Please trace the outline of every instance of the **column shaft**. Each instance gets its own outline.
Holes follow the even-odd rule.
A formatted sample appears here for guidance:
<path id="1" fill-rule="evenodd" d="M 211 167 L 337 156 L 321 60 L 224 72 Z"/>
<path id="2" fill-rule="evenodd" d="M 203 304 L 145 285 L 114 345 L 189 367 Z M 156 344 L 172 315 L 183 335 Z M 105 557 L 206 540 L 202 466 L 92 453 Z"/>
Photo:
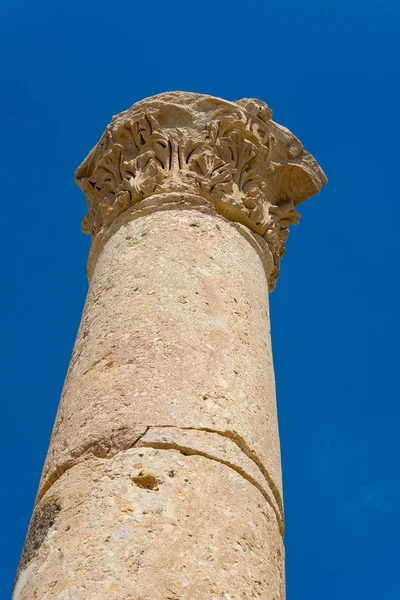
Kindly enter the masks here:
<path id="1" fill-rule="evenodd" d="M 54 598 L 188 598 L 283 598 L 283 563 L 280 459 L 269 326 L 268 283 L 261 259 L 245 237 L 226 219 L 193 209 L 156 212 L 124 224 L 108 240 L 97 261 L 61 401 L 39 492 L 39 500 L 32 523 L 46 520 L 51 530 L 40 543 L 34 538 L 27 571 L 22 568 L 14 600 Z M 35 526 L 42 533 L 46 525 Z"/>

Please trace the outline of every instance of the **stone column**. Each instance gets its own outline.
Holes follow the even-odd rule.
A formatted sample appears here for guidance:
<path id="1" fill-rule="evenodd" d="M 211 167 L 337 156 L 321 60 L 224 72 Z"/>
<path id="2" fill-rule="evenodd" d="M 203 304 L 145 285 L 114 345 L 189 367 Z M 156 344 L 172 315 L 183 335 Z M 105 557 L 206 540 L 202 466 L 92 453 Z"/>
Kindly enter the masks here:
<path id="1" fill-rule="evenodd" d="M 146 99 L 116 117 L 76 173 L 77 182 L 87 196 L 88 210 L 82 228 L 94 238 L 89 259 L 89 291 L 59 408 L 14 589 L 14 600 L 167 600 L 247 599 L 284 600 L 283 511 L 279 443 L 269 323 L 268 292 L 274 288 L 289 226 L 298 222 L 297 205 L 318 192 L 326 180 L 318 165 L 289 131 L 272 121 L 270 108 L 258 100 L 245 99 L 234 103 L 204 95 L 174 92 Z"/>

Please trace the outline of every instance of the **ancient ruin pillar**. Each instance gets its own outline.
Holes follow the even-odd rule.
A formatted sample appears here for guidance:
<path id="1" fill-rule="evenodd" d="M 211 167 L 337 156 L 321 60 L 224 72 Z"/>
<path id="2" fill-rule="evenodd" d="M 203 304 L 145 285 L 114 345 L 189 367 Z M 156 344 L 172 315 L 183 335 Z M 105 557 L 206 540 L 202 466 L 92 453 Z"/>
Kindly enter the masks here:
<path id="1" fill-rule="evenodd" d="M 279 444 L 269 321 L 268 292 L 274 288 L 289 226 L 298 220 L 297 205 L 318 192 L 326 180 L 318 165 L 289 131 L 272 121 L 270 108 L 258 100 L 227 101 L 203 95 L 173 92 L 146 99 L 114 118 L 99 142 L 75 173 L 77 182 L 87 196 L 88 212 L 82 228 L 94 238 L 89 259 L 89 291 L 59 408 L 14 590 L 14 600 L 178 600 L 247 599 L 284 600 L 283 510 Z"/>

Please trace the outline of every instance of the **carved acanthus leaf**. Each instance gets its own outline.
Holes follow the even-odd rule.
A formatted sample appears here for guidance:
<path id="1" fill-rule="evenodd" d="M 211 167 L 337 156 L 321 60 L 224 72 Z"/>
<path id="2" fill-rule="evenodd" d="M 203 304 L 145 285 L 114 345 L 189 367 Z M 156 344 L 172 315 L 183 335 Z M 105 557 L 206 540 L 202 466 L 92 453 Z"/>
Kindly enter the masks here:
<path id="1" fill-rule="evenodd" d="M 123 178 L 121 182 L 120 189 L 131 193 L 131 202 L 134 203 L 139 201 L 155 192 L 157 185 L 162 183 L 163 179 L 165 178 L 165 174 L 159 160 L 157 160 L 155 152 L 148 150 L 134 159 L 126 159 L 121 162 L 120 166 L 120 170 Z"/>
<path id="2" fill-rule="evenodd" d="M 312 157 L 304 151 L 300 142 L 287 130 L 271 120 L 272 113 L 265 103 L 252 99 L 244 99 L 235 103 L 196 94 L 168 93 L 145 100 L 113 119 L 99 143 L 76 172 L 76 180 L 87 196 L 89 213 L 82 223 L 83 229 L 94 237 L 110 225 L 117 216 L 147 197 L 170 192 L 190 193 L 204 198 L 215 205 L 217 211 L 232 220 L 240 221 L 267 241 L 276 269 L 271 276 L 271 288 L 276 279 L 290 224 L 297 223 L 299 216 L 295 206 L 318 191 L 327 180 Z"/>

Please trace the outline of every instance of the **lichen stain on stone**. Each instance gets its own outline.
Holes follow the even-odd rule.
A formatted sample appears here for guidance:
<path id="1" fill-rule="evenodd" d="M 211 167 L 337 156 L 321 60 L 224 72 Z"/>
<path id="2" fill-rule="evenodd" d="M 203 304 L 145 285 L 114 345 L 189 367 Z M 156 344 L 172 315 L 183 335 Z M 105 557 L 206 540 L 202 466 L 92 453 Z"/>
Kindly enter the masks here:
<path id="1" fill-rule="evenodd" d="M 19 567 L 19 571 L 23 570 L 27 565 L 35 556 L 38 552 L 46 537 L 49 530 L 54 524 L 61 509 L 61 507 L 55 500 L 47 503 L 35 513 L 30 523 Z"/>

